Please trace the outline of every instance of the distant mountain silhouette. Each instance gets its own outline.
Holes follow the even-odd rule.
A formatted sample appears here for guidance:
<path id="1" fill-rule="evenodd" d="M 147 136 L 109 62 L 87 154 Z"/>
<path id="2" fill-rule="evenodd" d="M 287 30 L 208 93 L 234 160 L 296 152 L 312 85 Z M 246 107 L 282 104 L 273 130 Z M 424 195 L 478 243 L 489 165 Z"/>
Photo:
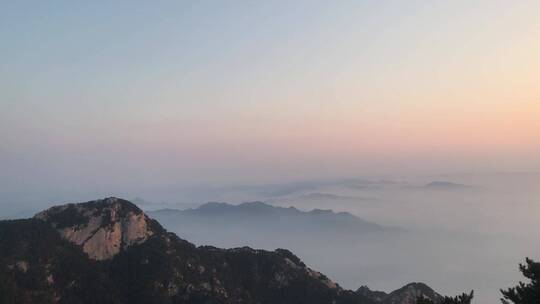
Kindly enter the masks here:
<path id="1" fill-rule="evenodd" d="M 176 226 L 185 228 L 191 223 L 197 224 L 214 225 L 218 224 L 224 227 L 241 227 L 258 230 L 277 231 L 286 229 L 289 234 L 295 231 L 321 233 L 363 233 L 379 231 L 383 231 L 385 228 L 375 223 L 367 221 L 347 212 L 334 212 L 330 210 L 314 209 L 310 211 L 302 211 L 293 207 L 278 207 L 262 202 L 249 202 L 236 205 L 225 203 L 210 202 L 193 209 L 182 210 L 166 209 L 148 212 L 149 215 L 174 230 Z"/>
<path id="2" fill-rule="evenodd" d="M 415 304 L 419 297 L 432 300 L 435 303 L 439 302 L 443 297 L 424 283 L 410 283 L 390 293 L 379 291 L 372 291 L 366 286 L 361 287 L 355 292 L 358 294 L 368 298 L 377 303 L 384 304 Z"/>

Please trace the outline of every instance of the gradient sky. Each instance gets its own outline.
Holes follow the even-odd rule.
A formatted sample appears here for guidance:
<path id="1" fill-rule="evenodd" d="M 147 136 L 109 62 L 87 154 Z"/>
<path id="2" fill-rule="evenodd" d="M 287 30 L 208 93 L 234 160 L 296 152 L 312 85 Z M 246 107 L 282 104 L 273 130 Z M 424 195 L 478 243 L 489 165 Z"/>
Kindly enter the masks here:
<path id="1" fill-rule="evenodd" d="M 102 187 L 128 187 L 215 182 L 254 182 L 378 174 L 413 174 L 482 171 L 539 171 L 540 167 L 540 1 L 114 1 L 1 1 L 0 8 L 0 182 L 3 192 L 47 188 L 64 189 Z"/>

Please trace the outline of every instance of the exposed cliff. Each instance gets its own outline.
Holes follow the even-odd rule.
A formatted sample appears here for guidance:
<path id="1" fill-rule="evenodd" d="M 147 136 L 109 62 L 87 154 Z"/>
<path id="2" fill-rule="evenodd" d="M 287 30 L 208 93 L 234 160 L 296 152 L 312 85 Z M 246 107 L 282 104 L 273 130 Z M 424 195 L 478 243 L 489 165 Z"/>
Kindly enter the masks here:
<path id="1" fill-rule="evenodd" d="M 47 222 L 60 233 L 63 238 L 77 245 L 81 246 L 83 251 L 91 258 L 97 260 L 103 260 L 110 259 L 121 251 L 133 245 L 142 243 L 157 232 L 163 229 L 147 217 L 143 212 L 130 202 L 116 198 L 108 198 L 103 200 L 93 201 L 81 204 L 70 204 L 53 207 L 37 214 L 34 218 Z"/>

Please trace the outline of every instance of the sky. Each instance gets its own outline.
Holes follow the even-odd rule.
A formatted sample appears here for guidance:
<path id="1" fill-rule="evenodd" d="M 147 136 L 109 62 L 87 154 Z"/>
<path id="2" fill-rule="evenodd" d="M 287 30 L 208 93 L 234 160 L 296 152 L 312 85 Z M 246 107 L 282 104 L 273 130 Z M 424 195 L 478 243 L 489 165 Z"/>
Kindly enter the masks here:
<path id="1" fill-rule="evenodd" d="M 119 1 L 1 1 L 0 12 L 0 192 L 83 191 L 213 183 L 262 182 L 320 178 L 394 174 L 440 174 L 456 172 L 540 171 L 540 22 L 538 1 Z"/>

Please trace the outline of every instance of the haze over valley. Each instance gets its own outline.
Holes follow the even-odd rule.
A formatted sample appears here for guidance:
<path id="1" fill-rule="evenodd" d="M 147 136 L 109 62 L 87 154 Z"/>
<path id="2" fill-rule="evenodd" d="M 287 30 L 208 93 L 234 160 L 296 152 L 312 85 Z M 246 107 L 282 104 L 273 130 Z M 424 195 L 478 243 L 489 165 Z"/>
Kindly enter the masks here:
<path id="1" fill-rule="evenodd" d="M 493 304 L 505 297 L 505 304 L 530 304 L 530 294 L 540 299 L 540 287 L 533 285 L 503 291 L 537 270 L 540 281 L 540 130 L 540 1 L 413 1 L 320 1 L 316 0 L 266 1 L 28 1 L 4 0 L 0 4 L 0 304 L 149 303 L 194 304 Z"/>
<path id="2" fill-rule="evenodd" d="M 498 300 L 499 286 L 508 286 L 520 278 L 515 266 L 526 256 L 540 253 L 534 230 L 539 228 L 537 220 L 540 191 L 536 186 L 540 179 L 540 174 L 508 174 L 418 177 L 407 179 L 377 179 L 357 178 L 298 182 L 286 184 L 246 185 L 185 189 L 179 189 L 173 199 L 163 196 L 154 203 L 148 198 L 152 193 L 134 193 L 141 198 L 133 200 L 166 228 L 181 237 L 197 244 L 230 248 L 246 246 L 263 249 L 288 248 L 309 265 L 321 271 L 346 288 L 355 289 L 365 284 L 373 289 L 389 291 L 397 289 L 407 282 L 429 282 L 430 287 L 444 294 L 455 294 L 468 289 L 475 289 L 477 302 L 485 303 Z M 33 211 L 24 204 L 2 209 L 3 217 L 24 217 L 25 212 L 30 215 L 38 211 L 39 207 L 59 202 L 38 203 Z M 108 196 L 105 192 L 93 196 Z M 197 199 L 189 203 L 189 196 Z M 489 280 L 483 279 L 488 272 Z M 524 230 L 533 231 L 524 235 Z"/>

